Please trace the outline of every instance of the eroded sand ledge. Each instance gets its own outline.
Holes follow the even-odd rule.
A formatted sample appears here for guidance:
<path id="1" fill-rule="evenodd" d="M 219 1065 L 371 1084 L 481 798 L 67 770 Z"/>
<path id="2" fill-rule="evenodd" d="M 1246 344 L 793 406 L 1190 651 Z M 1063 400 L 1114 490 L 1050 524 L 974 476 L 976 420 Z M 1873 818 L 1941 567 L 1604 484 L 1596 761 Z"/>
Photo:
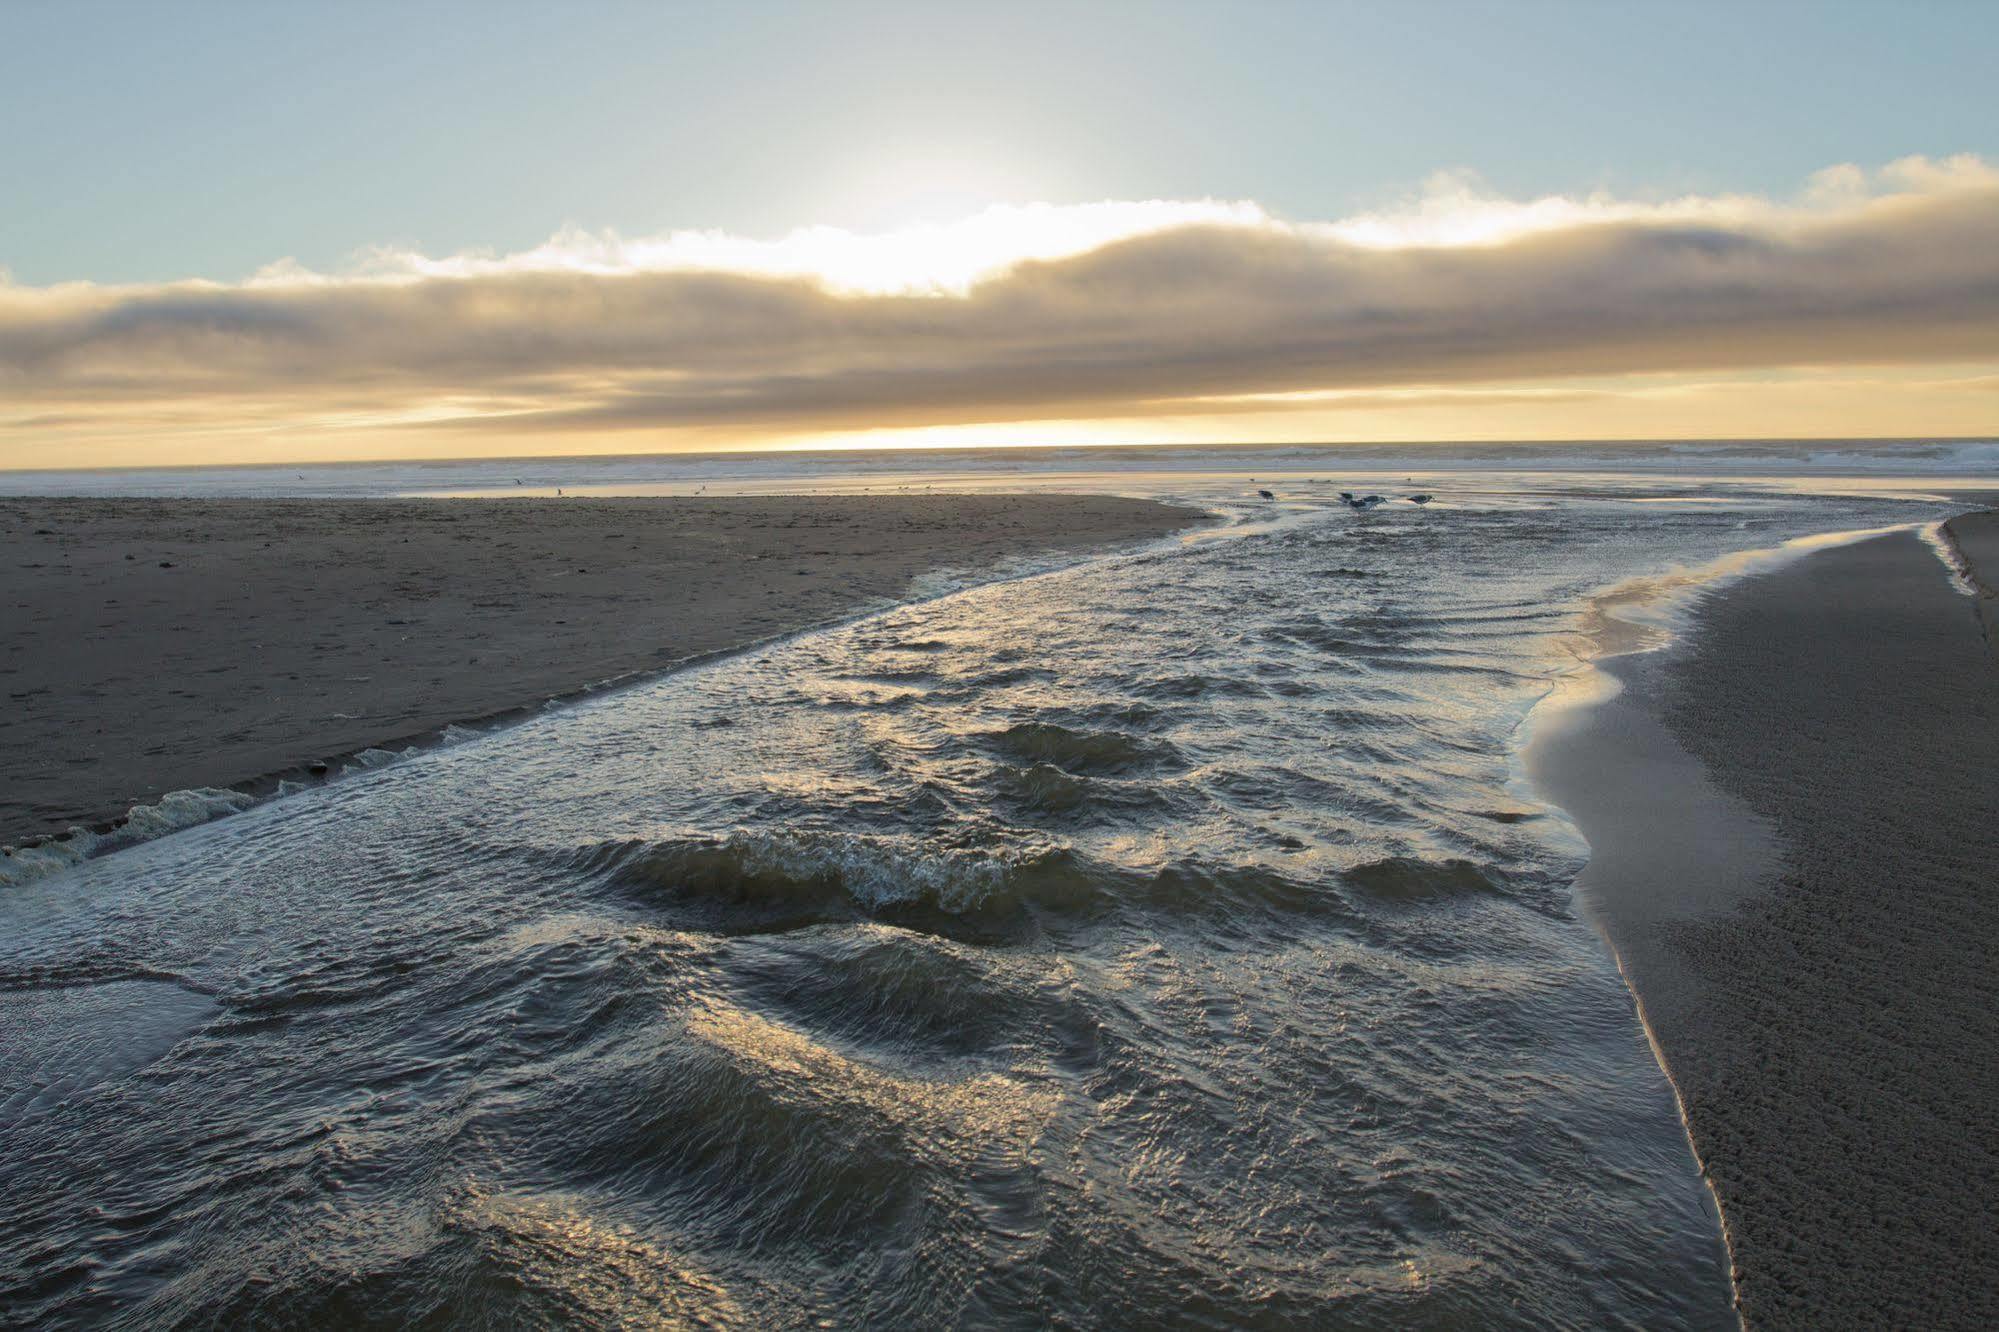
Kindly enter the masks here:
<path id="1" fill-rule="evenodd" d="M 1149 501 L 1105 496 L 918 496 L 393 501 L 120 499 L 0 500 L 0 691 L 0 845 L 106 820 L 174 789 L 231 785 L 562 695 L 597 682 L 796 630 L 909 592 L 912 578 L 934 569 L 988 570 L 1010 557 L 1095 547 L 1166 534 L 1201 519 L 1197 512 Z"/>
<path id="2" fill-rule="evenodd" d="M 1972 603 L 1915 535 L 1898 534 L 1821 552 L 1713 595 L 1683 648 L 1610 663 L 1625 690 L 1606 706 L 1561 720 L 1536 746 L 1535 778 L 1578 819 L 1594 850 L 1580 890 L 1617 952 L 1684 1105 L 1691 1138 L 1724 1212 L 1742 1316 L 1750 1327 L 1999 1326 L 1999 982 L 1999 673 Z M 1976 518 L 1955 533 L 1975 568 L 1995 555 L 1993 518 Z"/>

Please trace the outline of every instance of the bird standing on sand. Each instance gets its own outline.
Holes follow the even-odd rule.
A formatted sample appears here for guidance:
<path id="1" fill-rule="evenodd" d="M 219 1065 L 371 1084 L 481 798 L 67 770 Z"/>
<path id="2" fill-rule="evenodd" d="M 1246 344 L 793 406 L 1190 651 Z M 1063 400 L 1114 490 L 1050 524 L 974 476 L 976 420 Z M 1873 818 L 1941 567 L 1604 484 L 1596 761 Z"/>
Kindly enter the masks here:
<path id="1" fill-rule="evenodd" d="M 1258 493 L 1263 499 L 1275 499 L 1274 493 L 1266 489 L 1259 489 Z"/>
<path id="2" fill-rule="evenodd" d="M 1430 502 L 1433 497 L 1430 494 L 1425 493 L 1408 496 L 1409 502 L 1419 505 L 1425 505 Z"/>

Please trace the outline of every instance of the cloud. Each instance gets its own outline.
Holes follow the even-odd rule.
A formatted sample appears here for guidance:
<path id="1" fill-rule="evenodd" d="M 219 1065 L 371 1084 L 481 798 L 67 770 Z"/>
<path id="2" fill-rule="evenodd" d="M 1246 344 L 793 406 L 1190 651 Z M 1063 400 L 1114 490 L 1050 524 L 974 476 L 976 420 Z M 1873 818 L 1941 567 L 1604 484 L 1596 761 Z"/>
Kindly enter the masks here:
<path id="1" fill-rule="evenodd" d="M 1242 410 L 1259 395 L 1353 392 L 1672 371 L 1990 361 L 1999 349 L 1999 171 L 1973 157 L 1821 171 L 1792 201 L 1711 195 L 1641 203 L 1598 196 L 1508 202 L 1453 174 L 1401 206 L 1332 222 L 1286 222 L 1251 204 L 1202 201 L 998 209 L 960 223 L 871 237 L 817 228 L 769 242 L 690 232 L 637 241 L 570 231 L 524 254 L 427 257 L 382 250 L 340 275 L 275 264 L 241 284 L 185 282 L 133 287 L 0 285 L 0 393 L 22 413 L 0 427 L 0 449 L 51 418 L 113 432 L 169 416 L 183 429 L 422 428 L 456 432 L 784 431 Z"/>

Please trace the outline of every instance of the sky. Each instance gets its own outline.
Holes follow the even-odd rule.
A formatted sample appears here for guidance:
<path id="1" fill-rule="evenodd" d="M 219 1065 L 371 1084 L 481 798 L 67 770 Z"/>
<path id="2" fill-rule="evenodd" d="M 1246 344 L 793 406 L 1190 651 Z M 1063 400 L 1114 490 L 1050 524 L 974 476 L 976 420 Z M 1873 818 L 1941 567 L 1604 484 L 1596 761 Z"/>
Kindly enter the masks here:
<path id="1" fill-rule="evenodd" d="M 1119 3 L 727 5 L 13 3 L 0 21 L 0 467 L 893 444 L 1964 435 L 1999 432 L 1999 5 Z"/>

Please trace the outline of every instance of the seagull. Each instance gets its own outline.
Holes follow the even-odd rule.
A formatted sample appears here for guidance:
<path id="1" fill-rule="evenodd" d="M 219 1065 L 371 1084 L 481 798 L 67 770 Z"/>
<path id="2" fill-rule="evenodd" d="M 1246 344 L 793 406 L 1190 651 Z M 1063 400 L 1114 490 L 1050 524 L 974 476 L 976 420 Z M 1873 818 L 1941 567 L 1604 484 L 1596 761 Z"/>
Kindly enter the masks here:
<path id="1" fill-rule="evenodd" d="M 1266 499 L 1275 499 L 1274 493 L 1266 489 L 1259 489 L 1257 494 Z"/>
<path id="2" fill-rule="evenodd" d="M 1419 505 L 1425 505 L 1430 502 L 1433 497 L 1429 493 L 1412 495 L 1408 497 L 1410 502 Z"/>

